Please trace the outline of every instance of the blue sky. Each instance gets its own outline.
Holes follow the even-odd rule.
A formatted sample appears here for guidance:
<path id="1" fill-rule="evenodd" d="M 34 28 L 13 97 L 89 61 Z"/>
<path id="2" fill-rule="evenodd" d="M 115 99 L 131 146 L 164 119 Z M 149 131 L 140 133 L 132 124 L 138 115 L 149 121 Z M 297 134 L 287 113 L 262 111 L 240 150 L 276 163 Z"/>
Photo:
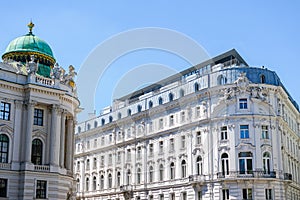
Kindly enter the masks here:
<path id="1" fill-rule="evenodd" d="M 32 19 L 36 26 L 32 32 L 49 43 L 59 64 L 66 68 L 72 63 L 79 72 L 81 66 L 95 48 L 109 38 L 122 32 L 137 28 L 150 27 L 157 27 L 171 29 L 186 35 L 194 40 L 204 48 L 210 56 L 215 56 L 228 50 L 235 48 L 249 65 L 259 67 L 263 65 L 269 69 L 276 71 L 290 93 L 295 100 L 300 104 L 300 80 L 298 76 L 300 66 L 297 59 L 300 51 L 300 41 L 299 37 L 300 27 L 300 5 L 299 1 L 255 1 L 220 1 L 195 1 L 161 1 L 157 0 L 147 1 L 138 0 L 134 1 L 96 1 L 5 1 L 1 3 L 0 18 L 1 22 L 0 41 L 0 52 L 4 52 L 7 45 L 14 38 L 27 33 L 27 23 Z M 97 87 L 95 98 L 95 108 L 98 114 L 100 109 L 111 104 L 112 98 L 112 92 L 117 84 L 118 80 L 134 67 L 149 63 L 158 63 L 179 71 L 189 67 L 189 63 L 175 55 L 161 51 L 145 49 L 147 50 L 133 52 L 116 60 L 101 77 Z"/>

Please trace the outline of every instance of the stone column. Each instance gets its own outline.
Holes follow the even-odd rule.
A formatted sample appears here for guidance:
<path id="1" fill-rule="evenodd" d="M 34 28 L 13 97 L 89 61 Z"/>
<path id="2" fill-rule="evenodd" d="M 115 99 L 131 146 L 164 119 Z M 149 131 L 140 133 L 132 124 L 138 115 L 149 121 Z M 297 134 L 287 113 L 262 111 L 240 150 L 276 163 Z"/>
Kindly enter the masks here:
<path id="1" fill-rule="evenodd" d="M 31 157 L 32 139 L 33 122 L 34 114 L 34 107 L 36 104 L 36 103 L 32 101 L 28 101 L 26 105 L 27 107 L 27 111 L 26 115 L 27 119 L 26 124 L 25 143 L 24 159 L 23 159 L 25 163 L 31 163 Z"/>
<path id="2" fill-rule="evenodd" d="M 21 151 L 21 144 L 20 146 L 21 141 L 21 137 L 22 133 L 21 134 L 22 128 L 22 118 L 23 102 L 18 100 L 15 100 L 15 104 L 14 123 L 14 141 L 13 139 L 14 145 L 14 151 L 12 155 L 12 168 L 16 170 L 20 169 L 19 168 L 19 164 L 21 159 L 20 155 Z"/>
<path id="3" fill-rule="evenodd" d="M 61 117 L 61 110 L 58 105 L 53 105 L 52 107 L 51 120 L 51 124 L 50 143 L 50 165 L 55 166 L 57 167 L 59 164 L 59 157 L 60 141 Z"/>
<path id="4" fill-rule="evenodd" d="M 73 128 L 74 130 L 74 124 L 73 119 L 72 117 L 68 117 L 67 122 L 67 127 L 66 142 L 67 146 L 66 151 L 66 166 L 67 170 L 71 171 L 72 173 L 73 169 L 73 155 L 74 141 L 73 132 L 74 134 Z"/>
<path id="5" fill-rule="evenodd" d="M 61 121 L 61 125 L 60 142 L 60 166 L 61 168 L 65 168 L 65 148 L 66 150 L 65 145 L 65 125 L 66 115 L 66 111 L 64 111 L 62 112 Z"/>

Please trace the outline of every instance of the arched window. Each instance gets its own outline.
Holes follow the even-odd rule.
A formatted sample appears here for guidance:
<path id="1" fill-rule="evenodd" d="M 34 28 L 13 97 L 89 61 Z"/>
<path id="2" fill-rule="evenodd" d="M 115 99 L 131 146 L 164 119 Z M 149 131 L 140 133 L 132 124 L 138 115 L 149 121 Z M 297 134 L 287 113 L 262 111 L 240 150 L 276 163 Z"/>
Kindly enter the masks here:
<path id="1" fill-rule="evenodd" d="M 96 184 L 97 186 L 96 181 L 96 176 L 94 176 L 93 179 L 93 189 L 95 192 L 96 188 Z"/>
<path id="2" fill-rule="evenodd" d="M 108 177 L 108 188 L 112 188 L 112 176 L 109 172 Z"/>
<path id="3" fill-rule="evenodd" d="M 42 161 L 43 149 L 43 145 L 41 140 L 39 139 L 34 139 L 32 142 L 32 149 L 31 162 L 35 165 L 42 165 Z"/>
<path id="4" fill-rule="evenodd" d="M 86 169 L 89 170 L 90 168 L 90 161 L 91 160 L 87 159 L 86 164 Z"/>
<path id="5" fill-rule="evenodd" d="M 122 115 L 119 111 L 118 115 L 118 119 L 121 119 L 122 117 Z"/>
<path id="6" fill-rule="evenodd" d="M 170 179 L 172 179 L 170 180 L 175 179 L 175 165 L 173 161 L 170 165 Z"/>
<path id="7" fill-rule="evenodd" d="M 153 106 L 153 102 L 151 101 L 150 100 L 148 104 L 149 108 L 152 108 Z"/>
<path id="8" fill-rule="evenodd" d="M 91 126 L 88 122 L 87 126 L 87 130 L 90 130 L 91 128 Z"/>
<path id="9" fill-rule="evenodd" d="M 128 109 L 127 111 L 127 115 L 130 116 L 131 116 L 131 109 Z"/>
<path id="10" fill-rule="evenodd" d="M 153 178 L 154 174 L 153 175 L 154 171 L 152 166 L 151 165 L 149 168 L 149 181 L 150 183 L 154 181 L 153 180 L 154 176 Z"/>
<path id="11" fill-rule="evenodd" d="M 109 116 L 109 122 L 111 123 L 113 121 L 113 117 L 111 116 Z"/>
<path id="12" fill-rule="evenodd" d="M 270 174 L 270 154 L 269 152 L 265 152 L 263 155 L 263 169 L 265 174 Z"/>
<path id="13" fill-rule="evenodd" d="M 139 167 L 137 170 L 137 184 L 140 184 L 141 182 L 141 170 Z"/>
<path id="14" fill-rule="evenodd" d="M 82 132 L 81 131 L 81 127 L 76 128 L 78 129 L 78 133 Z"/>
<path id="15" fill-rule="evenodd" d="M 117 181 L 116 181 L 118 188 L 120 186 L 121 182 L 121 173 L 119 172 L 117 172 Z"/>
<path id="16" fill-rule="evenodd" d="M 260 81 L 261 83 L 265 83 L 266 82 L 265 75 L 262 74 L 260 77 Z"/>
<path id="17" fill-rule="evenodd" d="M 0 137 L 0 162 L 3 163 L 8 163 L 8 159 L 9 147 L 9 139 L 7 135 L 3 134 L 1 134 Z"/>
<path id="18" fill-rule="evenodd" d="M 100 189 L 104 189 L 104 175 L 101 175 L 100 178 Z"/>
<path id="19" fill-rule="evenodd" d="M 86 181 L 86 191 L 89 191 L 89 178 L 87 176 Z"/>
<path id="20" fill-rule="evenodd" d="M 78 193 L 80 190 L 80 180 L 79 177 L 76 181 L 76 189 Z"/>
<path id="21" fill-rule="evenodd" d="M 169 93 L 169 102 L 173 101 L 174 97 L 173 93 Z"/>
<path id="22" fill-rule="evenodd" d="M 95 129 L 98 125 L 98 122 L 96 121 L 94 121 L 94 127 Z"/>
<path id="23" fill-rule="evenodd" d="M 161 163 L 160 165 L 159 168 L 159 180 L 162 181 L 163 181 L 164 177 L 164 167 Z"/>
<path id="24" fill-rule="evenodd" d="M 199 84 L 196 82 L 194 85 L 194 90 L 195 92 L 199 91 Z"/>
<path id="25" fill-rule="evenodd" d="M 187 176 L 186 169 L 187 171 L 187 167 L 186 162 L 185 160 L 182 160 L 181 165 L 181 177 L 184 178 Z"/>
<path id="26" fill-rule="evenodd" d="M 179 93 L 179 96 L 182 97 L 186 94 L 185 93 L 183 89 L 181 89 Z"/>
<path id="27" fill-rule="evenodd" d="M 223 85 L 227 83 L 227 81 L 226 77 L 222 76 L 224 75 L 219 75 L 217 79 L 218 85 Z"/>
<path id="28" fill-rule="evenodd" d="M 163 100 L 162 97 L 159 97 L 158 101 L 159 105 L 162 105 L 163 104 Z"/>
<path id="29" fill-rule="evenodd" d="M 126 178 L 127 176 L 127 183 L 128 185 L 131 184 L 131 172 L 129 168 L 127 171 Z"/>
<path id="30" fill-rule="evenodd" d="M 141 112 L 142 111 L 142 107 L 143 106 L 139 105 L 137 107 L 138 112 Z"/>
<path id="31" fill-rule="evenodd" d="M 229 175 L 229 158 L 227 153 L 223 153 L 221 156 L 221 166 L 222 174 L 223 176 L 228 175 Z"/>
<path id="32" fill-rule="evenodd" d="M 105 125 L 105 119 L 101 119 L 101 124 L 102 126 Z"/>
<path id="33" fill-rule="evenodd" d="M 196 171 L 197 175 L 202 175 L 203 174 L 203 170 L 202 157 L 200 156 L 198 156 L 196 162 Z"/>

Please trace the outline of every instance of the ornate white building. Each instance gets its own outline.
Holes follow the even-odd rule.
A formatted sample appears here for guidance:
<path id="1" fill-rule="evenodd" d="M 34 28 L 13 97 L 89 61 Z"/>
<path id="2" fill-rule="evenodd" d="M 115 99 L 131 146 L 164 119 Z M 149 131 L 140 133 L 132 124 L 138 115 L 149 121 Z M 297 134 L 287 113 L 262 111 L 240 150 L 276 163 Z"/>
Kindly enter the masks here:
<path id="1" fill-rule="evenodd" d="M 56 65 L 54 66 L 55 61 L 50 46 L 31 32 L 34 25 L 28 23 L 29 33 L 15 39 L 9 43 L 3 56 L 3 62 L 0 62 L 0 199 L 9 199 L 13 200 L 20 199 L 72 199 L 74 195 L 73 161 L 74 127 L 74 122 L 79 103 L 76 95 L 75 84 L 73 78 L 75 72 L 71 65 L 69 73 L 64 75 L 63 70 Z"/>
<path id="2" fill-rule="evenodd" d="M 75 130 L 75 155 L 74 166 L 77 183 L 77 199 L 117 200 L 132 199 L 162 200 L 167 199 L 172 200 L 253 199 L 259 200 L 266 199 L 300 199 L 299 126 L 300 120 L 299 107 L 289 94 L 281 82 L 276 73 L 265 68 L 250 67 L 234 49 L 227 52 L 145 88 L 139 90 L 122 98 L 115 100 L 112 106 L 104 109 L 101 115 L 78 124 Z"/>

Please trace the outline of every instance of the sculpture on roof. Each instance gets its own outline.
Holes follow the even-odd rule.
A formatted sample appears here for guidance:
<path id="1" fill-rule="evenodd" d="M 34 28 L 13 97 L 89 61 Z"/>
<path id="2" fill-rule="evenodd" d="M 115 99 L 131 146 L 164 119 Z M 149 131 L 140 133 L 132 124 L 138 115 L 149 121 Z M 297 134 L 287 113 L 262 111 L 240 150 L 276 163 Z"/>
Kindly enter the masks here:
<path id="1" fill-rule="evenodd" d="M 65 70 L 61 67 L 60 67 L 58 63 L 56 63 L 53 68 L 51 72 L 51 77 L 54 79 L 62 80 L 64 75 Z"/>
<path id="2" fill-rule="evenodd" d="M 28 75 L 32 75 L 31 74 L 35 75 L 38 70 L 38 62 L 36 63 L 34 62 L 35 58 L 35 56 L 33 55 L 30 56 L 30 61 L 26 63 L 26 67 Z"/>

